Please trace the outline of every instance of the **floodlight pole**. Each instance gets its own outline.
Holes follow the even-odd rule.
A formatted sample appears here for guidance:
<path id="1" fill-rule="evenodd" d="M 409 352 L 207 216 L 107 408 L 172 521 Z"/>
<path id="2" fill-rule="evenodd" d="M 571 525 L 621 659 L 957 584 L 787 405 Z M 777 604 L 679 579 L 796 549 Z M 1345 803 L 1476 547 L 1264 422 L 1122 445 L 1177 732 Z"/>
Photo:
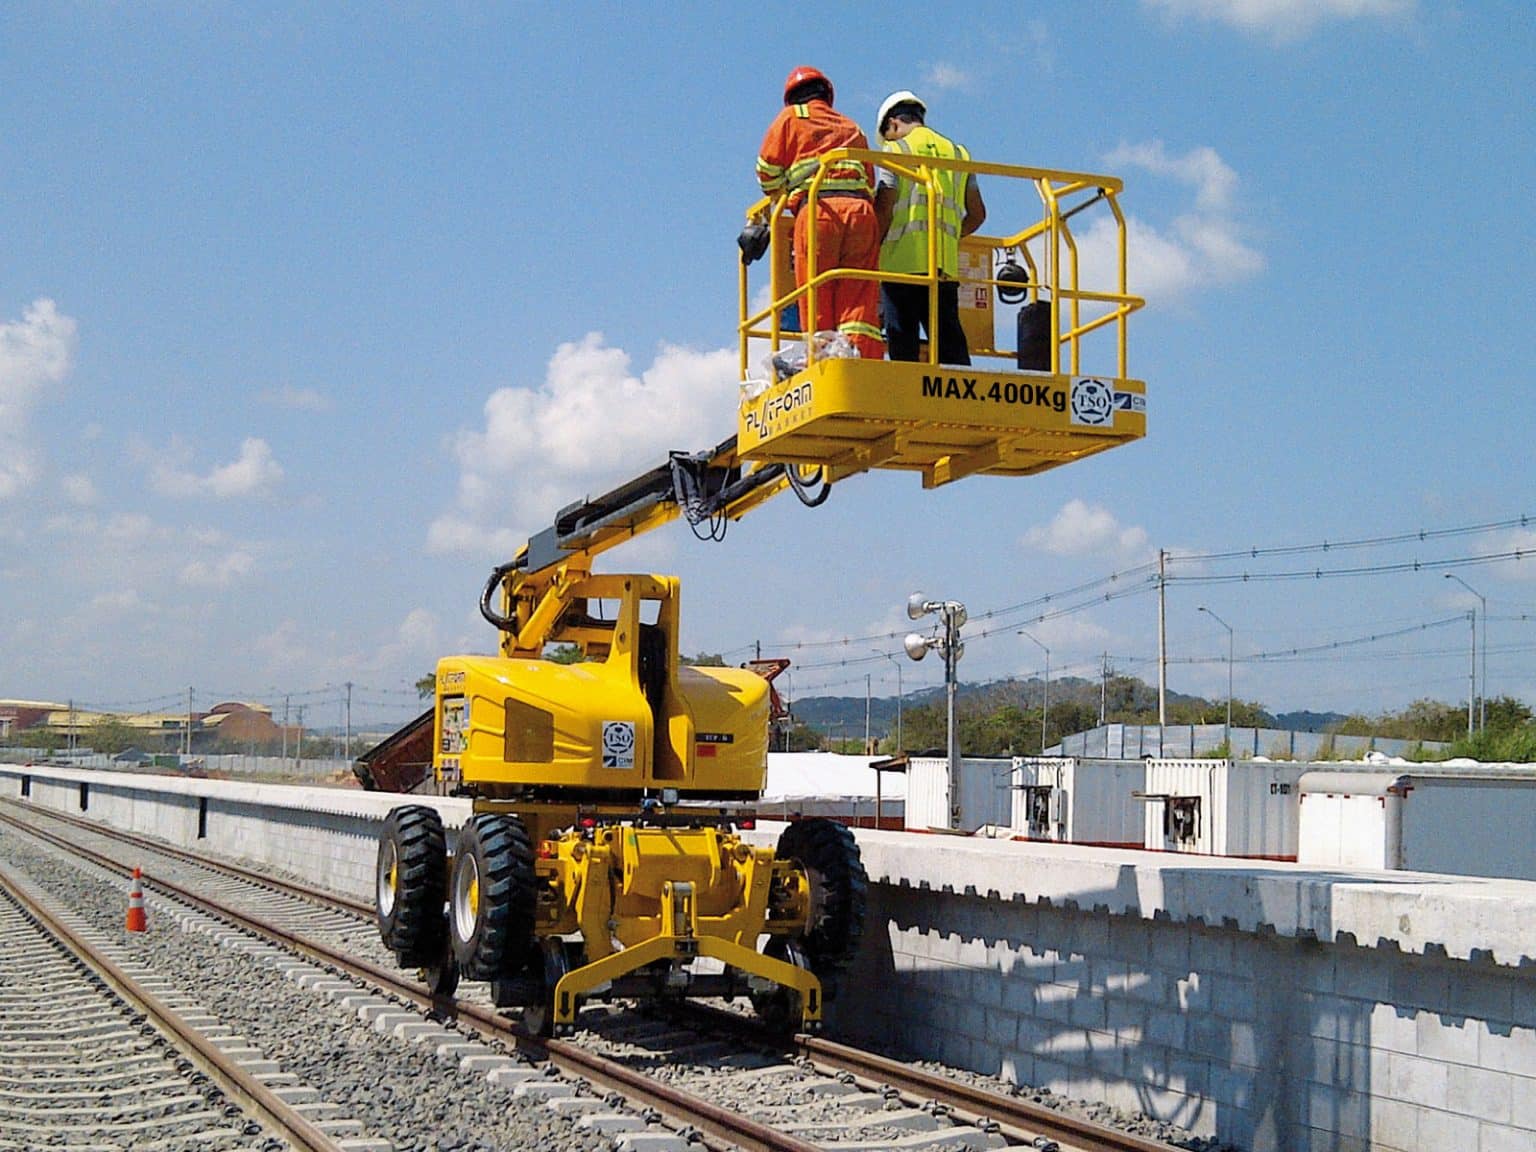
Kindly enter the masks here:
<path id="1" fill-rule="evenodd" d="M 947 753 L 950 800 L 950 828 L 959 828 L 963 814 L 960 746 L 956 721 L 957 663 L 964 651 L 959 639 L 961 629 L 968 619 L 965 606 L 956 600 L 929 601 L 920 593 L 914 593 L 909 599 L 907 607 L 909 618 L 918 619 L 925 615 L 936 613 L 940 615 L 941 623 L 934 633 L 926 637 L 916 633 L 909 634 L 904 641 L 905 650 L 912 659 L 920 659 L 930 650 L 938 648 L 944 656 L 947 699 Z"/>

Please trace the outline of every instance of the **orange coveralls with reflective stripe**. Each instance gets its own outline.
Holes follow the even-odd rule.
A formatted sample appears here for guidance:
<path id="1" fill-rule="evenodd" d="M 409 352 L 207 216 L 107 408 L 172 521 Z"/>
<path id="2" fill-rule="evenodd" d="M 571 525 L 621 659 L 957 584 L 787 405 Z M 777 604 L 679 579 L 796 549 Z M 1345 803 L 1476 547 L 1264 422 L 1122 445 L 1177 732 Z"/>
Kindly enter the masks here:
<path id="1" fill-rule="evenodd" d="M 837 148 L 868 148 L 867 139 L 855 122 L 837 112 L 822 99 L 784 107 L 767 130 L 756 162 L 757 177 L 764 192 L 772 197 L 788 190 L 790 208 L 795 214 L 793 251 L 797 286 L 804 286 L 809 268 L 807 242 L 811 213 L 800 212 L 821 154 Z M 817 272 L 838 267 L 878 270 L 881 239 L 872 201 L 873 171 L 871 165 L 848 162 L 831 165 L 819 187 L 815 216 Z M 862 358 L 883 359 L 885 349 L 879 325 L 879 284 L 873 280 L 833 278 L 815 292 L 816 323 L 821 330 L 834 329 L 849 337 Z"/>

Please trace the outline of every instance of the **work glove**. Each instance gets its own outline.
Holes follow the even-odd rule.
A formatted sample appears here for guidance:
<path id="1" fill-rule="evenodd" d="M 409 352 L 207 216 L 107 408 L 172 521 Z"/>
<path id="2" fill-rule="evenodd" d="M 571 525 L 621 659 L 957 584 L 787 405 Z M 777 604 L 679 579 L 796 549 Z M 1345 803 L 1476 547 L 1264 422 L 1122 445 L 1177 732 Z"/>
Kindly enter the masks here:
<path id="1" fill-rule="evenodd" d="M 766 225 L 755 223 L 746 226 L 738 236 L 737 242 L 741 252 L 742 265 L 749 265 L 764 255 L 770 244 L 770 229 Z"/>

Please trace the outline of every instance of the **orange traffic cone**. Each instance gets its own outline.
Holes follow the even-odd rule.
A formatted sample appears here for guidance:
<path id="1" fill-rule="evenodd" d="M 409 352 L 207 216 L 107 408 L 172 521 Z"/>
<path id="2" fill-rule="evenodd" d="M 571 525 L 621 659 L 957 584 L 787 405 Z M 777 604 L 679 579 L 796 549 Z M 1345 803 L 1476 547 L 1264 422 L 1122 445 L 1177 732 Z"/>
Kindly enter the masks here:
<path id="1" fill-rule="evenodd" d="M 133 871 L 133 879 L 126 916 L 125 930 L 129 932 L 147 932 L 147 921 L 142 886 L 141 869 L 137 865 Z"/>

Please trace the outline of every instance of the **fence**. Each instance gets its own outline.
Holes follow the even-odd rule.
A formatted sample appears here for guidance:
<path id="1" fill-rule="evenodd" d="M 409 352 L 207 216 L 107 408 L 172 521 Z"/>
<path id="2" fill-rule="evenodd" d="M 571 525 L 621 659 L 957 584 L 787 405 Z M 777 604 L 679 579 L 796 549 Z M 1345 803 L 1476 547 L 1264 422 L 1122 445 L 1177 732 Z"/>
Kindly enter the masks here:
<path id="1" fill-rule="evenodd" d="M 1216 754 L 1228 732 L 1223 724 L 1189 725 L 1142 725 L 1108 724 L 1064 738 L 1049 755 L 1117 759 L 1197 757 Z M 1449 747 L 1446 743 L 1235 726 L 1231 730 L 1231 757 L 1242 759 L 1262 756 L 1272 759 L 1300 760 L 1357 759 L 1372 750 L 1390 756 L 1407 756 L 1420 749 L 1426 752 L 1443 752 Z"/>

